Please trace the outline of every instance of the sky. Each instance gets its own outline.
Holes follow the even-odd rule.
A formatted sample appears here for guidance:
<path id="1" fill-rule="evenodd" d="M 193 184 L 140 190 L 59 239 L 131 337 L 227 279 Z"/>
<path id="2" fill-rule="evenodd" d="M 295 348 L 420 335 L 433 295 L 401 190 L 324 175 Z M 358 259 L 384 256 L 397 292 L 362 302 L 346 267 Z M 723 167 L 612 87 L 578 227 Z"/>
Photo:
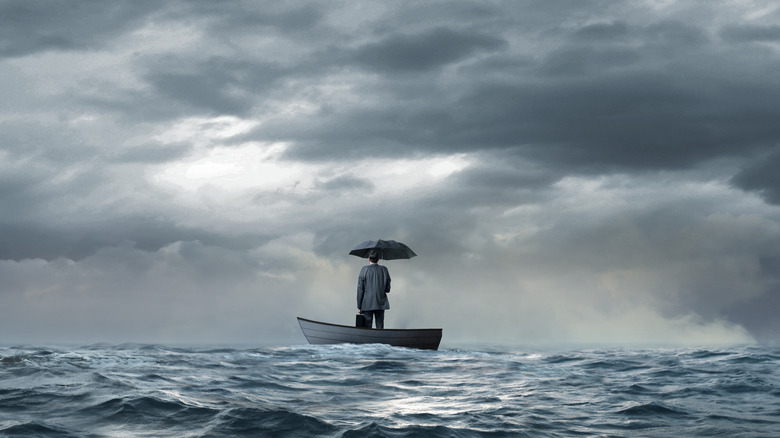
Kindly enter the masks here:
<path id="1" fill-rule="evenodd" d="M 386 328 L 443 327 L 443 345 L 659 345 L 682 346 L 777 343 L 780 338 L 780 153 L 780 5 L 773 1 L 325 1 L 125 1 L 121 2 L 4 0 L 0 2 L 0 295 L 0 344 L 109 342 L 304 345 L 296 316 L 342 324 L 354 323 L 357 274 L 366 261 L 347 253 L 365 239 L 394 239 L 407 244 L 419 255 L 413 259 L 383 261 L 393 278 Z"/>

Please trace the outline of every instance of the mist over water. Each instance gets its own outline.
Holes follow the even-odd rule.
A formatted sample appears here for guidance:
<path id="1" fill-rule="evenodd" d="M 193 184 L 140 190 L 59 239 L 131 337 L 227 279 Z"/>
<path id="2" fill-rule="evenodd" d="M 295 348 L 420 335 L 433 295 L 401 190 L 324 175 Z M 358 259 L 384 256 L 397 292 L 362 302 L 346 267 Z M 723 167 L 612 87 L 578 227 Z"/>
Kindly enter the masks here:
<path id="1" fill-rule="evenodd" d="M 506 349 L 488 351 L 453 349 L 431 352 L 376 345 L 297 346 L 239 349 L 176 348 L 156 345 L 96 345 L 73 348 L 21 346 L 0 348 L 0 436 L 114 437 L 353 436 L 439 436 L 443 437 L 514 436 L 775 436 L 780 426 L 780 348 L 750 347 L 714 349 L 606 349 L 533 352 Z"/>

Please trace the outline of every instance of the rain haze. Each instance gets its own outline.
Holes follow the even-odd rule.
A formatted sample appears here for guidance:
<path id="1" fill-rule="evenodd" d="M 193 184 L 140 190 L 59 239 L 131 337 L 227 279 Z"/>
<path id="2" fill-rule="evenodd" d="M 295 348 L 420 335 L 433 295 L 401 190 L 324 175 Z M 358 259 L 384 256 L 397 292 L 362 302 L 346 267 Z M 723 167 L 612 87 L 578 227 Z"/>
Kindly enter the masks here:
<path id="1" fill-rule="evenodd" d="M 780 6 L 774 1 L 675 1 L 241 2 L 133 1 L 111 2 L 3 0 L 0 9 L 0 343 L 111 342 L 304 344 L 295 316 L 346 324 L 354 321 L 357 274 L 366 261 L 347 252 L 367 239 L 394 239 L 408 244 L 419 257 L 385 262 L 393 278 L 386 327 L 444 327 L 443 344 L 533 344 L 679 345 L 777 343 L 780 325 L 780 176 Z"/>

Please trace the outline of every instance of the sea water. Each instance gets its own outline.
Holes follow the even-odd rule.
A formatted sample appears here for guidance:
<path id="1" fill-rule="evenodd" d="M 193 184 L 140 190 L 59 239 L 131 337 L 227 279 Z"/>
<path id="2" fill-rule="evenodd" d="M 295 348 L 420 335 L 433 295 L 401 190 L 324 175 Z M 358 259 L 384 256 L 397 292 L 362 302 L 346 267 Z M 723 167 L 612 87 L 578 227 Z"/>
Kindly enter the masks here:
<path id="1" fill-rule="evenodd" d="M 438 351 L 421 351 L 378 345 L 289 346 L 269 348 L 177 348 L 155 345 L 96 345 L 73 348 L 20 346 L 0 348 L 0 436 L 81 437 L 239 437 L 243 436 L 356 437 L 557 437 L 582 436 L 651 437 L 780 437 L 780 348 L 748 347 L 713 349 L 602 349 L 541 352 L 515 350 L 445 349 Z"/>

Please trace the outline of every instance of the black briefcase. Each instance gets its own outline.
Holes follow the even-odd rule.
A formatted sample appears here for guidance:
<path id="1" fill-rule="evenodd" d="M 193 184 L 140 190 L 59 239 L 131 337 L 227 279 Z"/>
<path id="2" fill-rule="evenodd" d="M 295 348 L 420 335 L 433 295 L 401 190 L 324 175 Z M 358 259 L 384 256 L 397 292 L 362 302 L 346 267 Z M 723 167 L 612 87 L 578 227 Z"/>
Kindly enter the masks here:
<path id="1" fill-rule="evenodd" d="M 360 313 L 356 315 L 356 321 L 355 326 L 358 327 L 371 328 L 371 326 L 372 320 L 365 317 L 364 314 Z"/>

